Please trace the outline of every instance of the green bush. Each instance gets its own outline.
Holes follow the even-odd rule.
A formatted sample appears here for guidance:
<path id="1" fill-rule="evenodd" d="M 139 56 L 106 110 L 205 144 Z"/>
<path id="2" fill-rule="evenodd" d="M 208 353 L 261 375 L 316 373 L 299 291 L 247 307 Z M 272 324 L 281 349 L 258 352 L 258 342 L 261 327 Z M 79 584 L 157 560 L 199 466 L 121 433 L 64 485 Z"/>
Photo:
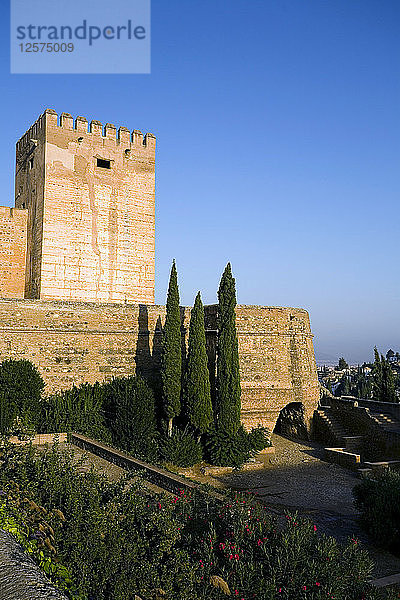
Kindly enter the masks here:
<path id="1" fill-rule="evenodd" d="M 353 492 L 357 509 L 361 511 L 361 523 L 377 545 L 391 550 L 397 553 L 400 553 L 400 473 L 394 471 L 386 470 L 383 473 L 374 475 L 374 479 L 366 477 L 359 484 L 354 487 Z"/>
<path id="2" fill-rule="evenodd" d="M 266 428 L 258 427 L 247 433 L 242 424 L 235 434 L 230 434 L 225 431 L 215 431 L 206 437 L 206 458 L 212 464 L 218 466 L 228 466 L 236 468 L 240 468 L 243 464 L 256 454 L 269 445 L 268 434 Z"/>
<path id="3" fill-rule="evenodd" d="M 15 360 L 9 359 L 0 363 L 0 433 L 7 436 L 11 431 L 13 423 L 16 417 L 19 417 L 25 428 L 36 428 L 39 422 L 40 416 L 40 405 L 42 392 L 44 388 L 44 382 L 36 367 L 30 362 L 26 360 Z"/>
<path id="4" fill-rule="evenodd" d="M 198 443 L 187 429 L 183 430 L 174 429 L 171 437 L 166 437 L 162 439 L 161 446 L 161 454 L 164 461 L 172 463 L 177 466 L 184 467 L 190 467 L 202 461 L 202 449 L 200 443 Z"/>
<path id="5" fill-rule="evenodd" d="M 262 426 L 258 426 L 252 429 L 247 435 L 249 449 L 252 455 L 260 452 L 271 445 L 268 429 Z"/>
<path id="6" fill-rule="evenodd" d="M 268 514 L 268 508 L 254 501 L 247 495 L 228 495 L 224 502 L 203 493 L 192 496 L 182 490 L 176 495 L 150 495 L 137 478 L 128 489 L 126 479 L 118 483 L 110 483 L 94 471 L 79 474 L 72 453 L 60 453 L 54 446 L 41 454 L 31 449 L 12 448 L 5 451 L 0 469 L 0 486 L 8 493 L 11 479 L 21 492 L 20 497 L 35 503 L 34 510 L 44 508 L 46 522 L 52 529 L 57 560 L 72 574 L 76 594 L 83 600 L 125 600 L 138 596 L 144 600 L 153 600 L 162 597 L 166 600 L 221 600 L 224 596 L 222 588 L 229 591 L 231 596 L 251 600 L 318 600 L 332 597 L 336 600 L 371 600 L 381 598 L 380 592 L 368 584 L 372 563 L 355 538 L 343 545 L 317 532 L 313 523 L 288 514 L 283 524 Z M 66 521 L 60 522 L 60 510 Z"/>
<path id="7" fill-rule="evenodd" d="M 101 439 L 105 441 L 110 441 L 112 437 L 105 426 L 103 407 L 103 387 L 98 383 L 93 385 L 86 383 L 78 387 L 74 386 L 70 389 L 55 394 L 47 398 L 42 403 L 40 430 L 42 433 L 63 432 L 73 431 L 84 434 L 97 439 Z"/>
<path id="8" fill-rule="evenodd" d="M 120 448 L 131 452 L 134 456 L 150 461 L 156 461 L 158 457 L 158 435 L 156 423 L 154 394 L 142 378 L 138 377 L 130 377 L 128 378 L 118 378 L 103 386 L 103 392 L 104 398 L 103 402 L 107 427 L 111 432 L 113 443 Z"/>

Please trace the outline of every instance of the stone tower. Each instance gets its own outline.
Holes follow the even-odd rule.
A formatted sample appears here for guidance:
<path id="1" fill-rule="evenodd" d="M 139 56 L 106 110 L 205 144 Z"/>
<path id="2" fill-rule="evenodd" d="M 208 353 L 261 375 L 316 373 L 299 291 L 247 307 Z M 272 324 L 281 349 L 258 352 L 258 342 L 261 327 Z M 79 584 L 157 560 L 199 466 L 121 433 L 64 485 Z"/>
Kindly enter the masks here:
<path id="1" fill-rule="evenodd" d="M 119 303 L 123 302 L 154 304 L 155 246 L 155 137 L 149 133 L 143 138 L 142 132 L 119 127 L 118 134 L 114 125 L 91 121 L 89 128 L 85 118 L 62 113 L 59 122 L 56 111 L 47 109 L 16 144 L 16 164 L 15 207 L 28 212 L 25 281 L 25 298 L 72 300 Z"/>

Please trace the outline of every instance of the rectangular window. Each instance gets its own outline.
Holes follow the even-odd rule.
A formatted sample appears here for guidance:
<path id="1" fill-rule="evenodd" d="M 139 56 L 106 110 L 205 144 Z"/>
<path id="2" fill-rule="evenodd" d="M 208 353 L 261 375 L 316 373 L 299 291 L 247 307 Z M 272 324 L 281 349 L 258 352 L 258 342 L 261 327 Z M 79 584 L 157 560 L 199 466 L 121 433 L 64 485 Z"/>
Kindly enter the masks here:
<path id="1" fill-rule="evenodd" d="M 109 169 L 111 168 L 111 161 L 109 160 L 99 159 L 98 157 L 97 162 L 97 167 Z"/>
<path id="2" fill-rule="evenodd" d="M 34 164 L 34 159 L 33 157 L 29 159 L 29 168 L 32 169 Z"/>

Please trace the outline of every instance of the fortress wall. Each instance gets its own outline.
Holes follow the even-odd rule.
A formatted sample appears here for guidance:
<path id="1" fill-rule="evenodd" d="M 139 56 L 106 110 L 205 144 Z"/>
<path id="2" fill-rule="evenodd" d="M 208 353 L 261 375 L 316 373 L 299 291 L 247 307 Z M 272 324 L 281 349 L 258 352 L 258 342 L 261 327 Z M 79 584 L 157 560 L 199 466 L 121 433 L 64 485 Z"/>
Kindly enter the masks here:
<path id="1" fill-rule="evenodd" d="M 236 324 L 238 336 L 242 398 L 242 420 L 248 429 L 261 424 L 273 430 L 281 408 L 292 402 L 300 402 L 304 405 L 306 421 L 309 422 L 319 400 L 319 389 L 310 323 L 308 313 L 305 309 L 238 305 L 236 309 Z M 216 306 L 206 308 L 206 326 L 208 330 L 208 345 L 212 347 L 208 355 L 215 355 L 216 335 Z"/>
<path id="2" fill-rule="evenodd" d="M 24 298 L 25 276 L 26 249 L 27 243 L 27 220 L 28 214 L 26 210 L 21 210 L 5 207 L 0 207 L 0 296 L 4 298 Z"/>
<path id="3" fill-rule="evenodd" d="M 103 381 L 115 376 L 129 375 L 138 372 L 147 379 L 155 378 L 160 362 L 161 328 L 165 318 L 165 307 L 152 305 L 96 304 L 71 302 L 32 300 L 0 300 L 0 358 L 29 359 L 37 365 L 45 380 L 47 392 L 68 388 L 75 383 Z M 247 428 L 261 423 L 272 429 L 281 409 L 291 402 L 302 402 L 306 409 L 306 416 L 310 417 L 318 402 L 319 392 L 308 313 L 300 309 L 245 306 L 236 308 L 242 391 L 242 420 Z M 216 330 L 216 305 L 205 308 L 209 362 L 212 371 L 215 364 Z M 187 337 L 191 308 L 181 308 L 183 338 Z"/>

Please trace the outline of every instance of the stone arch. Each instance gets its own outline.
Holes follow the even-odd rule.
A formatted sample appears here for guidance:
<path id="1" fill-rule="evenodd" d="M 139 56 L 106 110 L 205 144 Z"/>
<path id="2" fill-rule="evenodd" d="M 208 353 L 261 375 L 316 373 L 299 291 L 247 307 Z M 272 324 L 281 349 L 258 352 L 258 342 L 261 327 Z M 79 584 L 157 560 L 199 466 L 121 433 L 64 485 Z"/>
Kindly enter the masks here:
<path id="1" fill-rule="evenodd" d="M 273 432 L 284 435 L 301 439 L 308 439 L 309 435 L 309 431 L 306 407 L 302 402 L 290 402 L 283 407 L 278 413 Z"/>

